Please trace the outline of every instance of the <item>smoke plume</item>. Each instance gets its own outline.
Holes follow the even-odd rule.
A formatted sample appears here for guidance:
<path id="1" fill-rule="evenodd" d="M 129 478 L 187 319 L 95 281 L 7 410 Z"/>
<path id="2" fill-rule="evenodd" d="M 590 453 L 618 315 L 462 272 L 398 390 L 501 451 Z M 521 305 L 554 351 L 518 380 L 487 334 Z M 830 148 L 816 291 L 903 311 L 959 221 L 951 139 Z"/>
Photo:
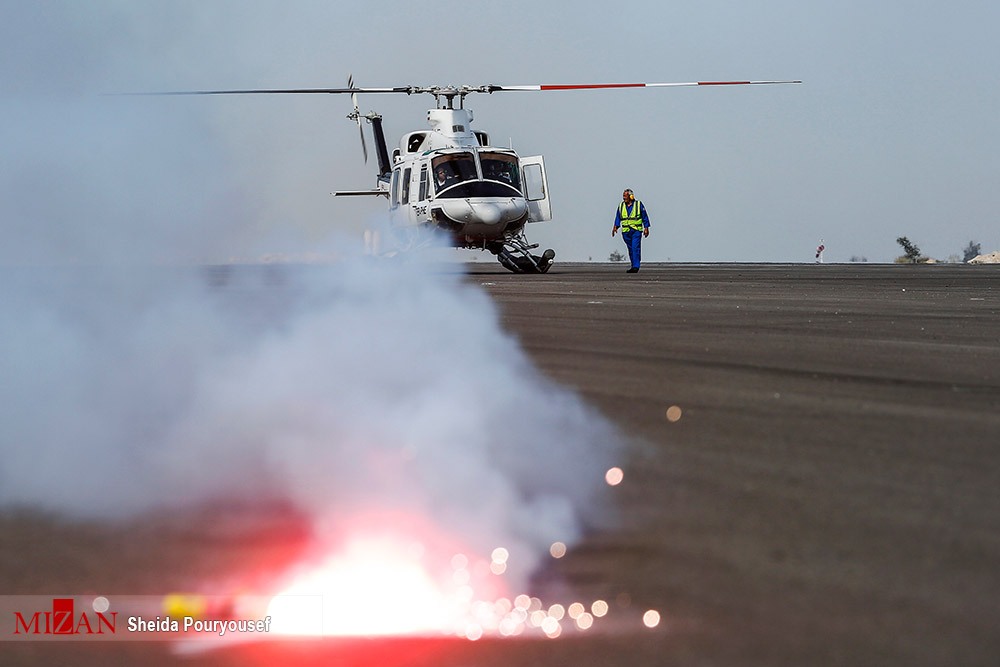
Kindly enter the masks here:
<path id="1" fill-rule="evenodd" d="M 220 499 L 288 499 L 314 518 L 318 531 L 342 532 L 358 518 L 405 514 L 444 528 L 480 554 L 502 545 L 518 555 L 525 574 L 552 542 L 575 540 L 616 445 L 612 427 L 588 411 L 576 396 L 539 375 L 513 338 L 501 330 L 491 299 L 456 272 L 409 262 L 374 262 L 358 258 L 327 266 L 180 268 L 93 267 L 4 269 L 0 323 L 0 420 L 4 452 L 0 466 L 0 502 L 25 504 L 75 515 L 120 516 L 157 508 Z"/>

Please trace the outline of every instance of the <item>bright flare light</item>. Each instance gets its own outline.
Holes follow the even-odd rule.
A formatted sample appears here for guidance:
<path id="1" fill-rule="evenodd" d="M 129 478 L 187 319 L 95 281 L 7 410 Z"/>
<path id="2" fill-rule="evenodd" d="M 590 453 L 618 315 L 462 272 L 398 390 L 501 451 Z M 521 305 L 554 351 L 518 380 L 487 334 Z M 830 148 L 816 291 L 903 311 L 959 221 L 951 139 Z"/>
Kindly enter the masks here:
<path id="1" fill-rule="evenodd" d="M 458 590 L 449 591 L 435 582 L 423 566 L 419 557 L 407 556 L 413 551 L 387 540 L 351 542 L 342 555 L 330 559 L 315 570 L 301 577 L 272 601 L 267 612 L 273 616 L 273 630 L 278 633 L 353 636 L 439 634 L 465 628 L 467 602 L 462 600 Z M 308 603 L 320 599 L 322 603 L 321 619 L 318 624 L 315 617 L 317 605 Z"/>
<path id="2" fill-rule="evenodd" d="M 502 573 L 511 555 L 506 548 L 498 547 L 486 558 L 477 559 L 460 553 L 449 556 L 436 553 L 444 568 L 431 568 L 435 557 L 414 541 L 383 538 L 354 539 L 340 553 L 299 576 L 289 587 L 271 599 L 266 614 L 272 618 L 271 628 L 274 635 L 368 636 L 405 635 L 431 636 L 452 635 L 474 640 L 487 636 L 541 635 L 555 640 L 567 630 L 586 631 L 609 610 L 606 602 L 594 601 L 588 614 L 584 603 L 577 602 L 565 607 L 558 603 L 546 606 L 541 600 L 523 593 L 513 596 L 505 595 Z"/>

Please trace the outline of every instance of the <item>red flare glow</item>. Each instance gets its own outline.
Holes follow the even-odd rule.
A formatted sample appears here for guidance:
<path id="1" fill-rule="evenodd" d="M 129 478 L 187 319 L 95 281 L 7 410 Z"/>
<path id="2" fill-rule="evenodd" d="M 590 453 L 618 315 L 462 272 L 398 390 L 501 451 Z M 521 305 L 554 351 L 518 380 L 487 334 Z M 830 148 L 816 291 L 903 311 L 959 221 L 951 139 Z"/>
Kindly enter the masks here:
<path id="1" fill-rule="evenodd" d="M 430 576 L 415 548 L 385 539 L 359 539 L 348 544 L 345 550 L 299 578 L 273 600 L 268 611 L 275 619 L 275 631 L 288 634 L 314 634 L 352 636 L 434 634 L 445 633 L 454 628 L 461 611 L 461 600 L 455 591 L 449 591 Z"/>
<path id="2" fill-rule="evenodd" d="M 309 569 L 301 571 L 288 586 L 271 600 L 267 612 L 273 619 L 273 632 L 288 635 L 363 636 L 427 636 L 454 635 L 476 638 L 493 629 L 494 620 L 481 618 L 482 600 L 495 600 L 503 595 L 504 580 L 489 571 L 490 558 L 469 558 L 455 543 L 419 521 L 382 517 L 382 525 L 408 526 L 408 530 L 357 528 L 354 537 Z M 419 528 L 420 538 L 411 537 L 414 526 Z M 379 525 L 366 520 L 366 526 Z"/>
<path id="3" fill-rule="evenodd" d="M 424 523 L 414 520 L 391 522 L 391 526 L 407 526 L 399 531 L 356 528 L 354 538 L 342 543 L 333 554 L 300 571 L 290 584 L 270 601 L 266 610 L 274 635 L 357 637 L 387 636 L 458 637 L 475 640 L 485 637 L 543 636 L 554 640 L 568 630 L 585 632 L 608 611 L 606 602 L 595 601 L 590 614 L 583 603 L 571 604 L 569 617 L 562 603 L 545 607 L 540 599 L 522 593 L 514 596 L 507 593 L 506 571 L 508 562 L 517 560 L 517 554 L 498 544 L 480 554 L 472 553 Z M 565 546 L 557 543 L 564 550 L 551 556 L 563 556 Z M 413 538 L 415 526 L 421 537 Z M 364 521 L 365 526 L 379 525 Z"/>

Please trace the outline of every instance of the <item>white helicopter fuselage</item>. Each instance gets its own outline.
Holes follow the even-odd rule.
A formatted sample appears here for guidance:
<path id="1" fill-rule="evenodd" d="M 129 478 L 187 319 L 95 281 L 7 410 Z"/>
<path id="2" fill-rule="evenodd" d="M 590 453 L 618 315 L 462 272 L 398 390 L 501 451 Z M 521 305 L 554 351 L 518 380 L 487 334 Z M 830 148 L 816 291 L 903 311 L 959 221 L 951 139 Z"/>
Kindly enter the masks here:
<path id="1" fill-rule="evenodd" d="M 391 225 L 398 227 L 426 227 L 447 233 L 458 247 L 481 247 L 519 232 L 527 223 L 551 220 L 551 212 L 542 156 L 521 158 L 511 149 L 490 146 L 486 133 L 471 130 L 473 115 L 470 109 L 430 109 L 427 114 L 428 129 L 405 134 L 393 154 L 388 179 L 380 178 L 380 187 L 387 190 Z"/>

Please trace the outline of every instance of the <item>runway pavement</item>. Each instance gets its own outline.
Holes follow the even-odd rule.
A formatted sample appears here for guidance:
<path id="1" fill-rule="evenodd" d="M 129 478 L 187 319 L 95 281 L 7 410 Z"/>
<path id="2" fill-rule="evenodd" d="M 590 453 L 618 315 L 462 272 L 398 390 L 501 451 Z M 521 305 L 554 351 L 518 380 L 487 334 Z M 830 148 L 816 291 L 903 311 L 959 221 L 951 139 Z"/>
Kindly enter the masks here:
<path id="1" fill-rule="evenodd" d="M 995 267 L 852 265 L 653 265 L 632 276 L 616 266 L 562 266 L 536 282 L 500 274 L 474 275 L 502 305 L 504 322 L 550 376 L 577 389 L 643 444 L 630 462 L 622 502 L 634 523 L 619 535 L 594 538 L 592 558 L 615 560 L 615 575 L 699 636 L 693 649 L 682 638 L 662 642 L 663 655 L 681 664 L 990 664 L 1000 658 L 1000 567 L 1000 276 Z M 665 418 L 670 405 L 682 409 L 679 422 Z"/>
<path id="2" fill-rule="evenodd" d="M 614 489 L 620 520 L 598 525 L 573 552 L 538 576 L 568 581 L 582 596 L 603 596 L 633 610 L 657 608 L 664 618 L 659 628 L 556 640 L 313 642 L 251 646 L 194 657 L 188 664 L 584 665 L 997 665 L 1000 656 L 1000 267 L 952 265 L 648 265 L 628 276 L 623 265 L 559 264 L 543 276 L 519 276 L 477 262 L 466 279 L 493 296 L 504 324 L 548 377 L 574 388 L 622 429 L 631 444 L 621 463 L 626 481 Z M 171 555 L 168 538 L 140 527 L 76 526 L 51 517 L 9 513 L 0 522 L 4 560 L 0 585 L 25 593 L 24 576 L 39 593 L 84 582 L 146 580 L 128 568 Z M 0 644 L 1 664 L 105 664 L 115 661 L 170 664 L 175 658 L 160 645 L 113 647 Z M 196 522 L 176 528 L 212 562 L 265 553 L 280 561 L 273 536 L 280 533 L 286 546 L 295 544 L 295 519 L 275 516 L 261 534 L 203 545 Z M 95 560 L 101 554 L 117 565 L 112 576 L 93 564 L 77 575 L 65 573 L 65 559 Z M 34 565 L 16 569 L 12 553 L 34 556 Z"/>

